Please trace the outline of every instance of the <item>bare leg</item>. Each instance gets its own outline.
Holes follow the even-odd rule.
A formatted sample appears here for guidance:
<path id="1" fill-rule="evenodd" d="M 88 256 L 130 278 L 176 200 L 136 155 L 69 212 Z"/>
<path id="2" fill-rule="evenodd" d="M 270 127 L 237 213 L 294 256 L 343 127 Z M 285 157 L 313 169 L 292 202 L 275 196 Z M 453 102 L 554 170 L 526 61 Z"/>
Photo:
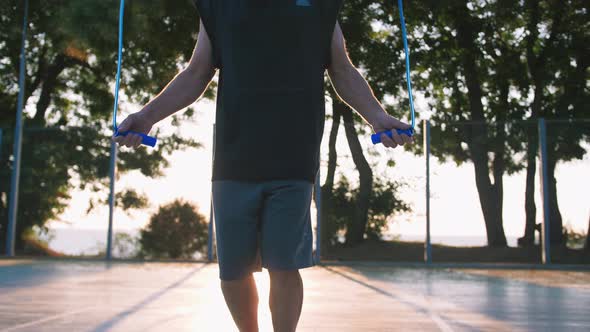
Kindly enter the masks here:
<path id="1" fill-rule="evenodd" d="M 258 330 L 257 312 L 258 308 L 258 296 L 255 282 L 251 273 L 249 276 L 241 280 L 229 281 L 221 281 L 221 287 L 227 305 L 232 315 L 234 321 L 240 332 L 257 332 Z"/>
<path id="2" fill-rule="evenodd" d="M 295 332 L 300 317 L 303 300 L 303 285 L 301 277 L 297 269 L 292 271 L 269 271 L 271 283 L 269 302 L 272 315 L 273 326 L 275 332 Z"/>

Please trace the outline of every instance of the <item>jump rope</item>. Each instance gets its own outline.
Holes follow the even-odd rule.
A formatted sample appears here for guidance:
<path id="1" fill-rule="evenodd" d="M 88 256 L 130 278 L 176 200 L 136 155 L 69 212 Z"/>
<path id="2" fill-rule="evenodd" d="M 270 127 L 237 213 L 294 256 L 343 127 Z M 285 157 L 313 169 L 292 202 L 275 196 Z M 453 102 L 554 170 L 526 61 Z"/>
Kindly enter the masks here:
<path id="1" fill-rule="evenodd" d="M 123 49 L 123 38 L 124 18 L 124 14 L 125 0 L 120 0 L 119 25 L 118 48 L 118 58 L 116 79 L 115 90 L 115 97 L 113 113 L 113 127 L 115 136 L 126 136 L 129 134 L 135 134 L 141 136 L 142 140 L 141 144 L 152 147 L 155 147 L 157 140 L 156 138 L 142 133 L 131 131 L 119 132 L 117 124 L 117 117 L 119 101 L 120 80 L 121 76 L 122 53 Z"/>
<path id="2" fill-rule="evenodd" d="M 415 131 L 414 129 L 415 125 L 415 113 L 411 79 L 410 73 L 411 69 L 410 64 L 410 54 L 408 45 L 405 19 L 403 9 L 403 0 L 398 0 L 398 5 L 401 24 L 402 35 L 403 39 L 404 49 L 406 57 L 405 59 L 406 63 L 406 77 L 409 99 L 411 114 L 411 127 L 405 130 L 401 129 L 396 129 L 396 132 L 400 135 L 404 134 L 410 137 L 414 135 Z M 373 144 L 381 143 L 381 135 L 384 134 L 392 139 L 393 135 L 392 130 L 374 134 L 371 137 Z"/>
<path id="3" fill-rule="evenodd" d="M 124 12 L 125 0 L 120 1 L 119 21 L 118 58 L 115 91 L 115 98 L 113 114 L 113 127 L 115 136 L 125 136 L 129 134 L 135 134 L 142 137 L 142 144 L 153 147 L 157 144 L 157 138 L 133 131 L 119 132 L 117 124 L 117 117 L 119 101 L 119 96 L 122 58 L 123 44 Z M 410 136 L 414 136 L 415 118 L 415 113 L 410 72 L 411 71 L 410 62 L 410 54 L 408 45 L 405 19 L 403 9 L 403 0 L 398 0 L 398 5 L 401 23 L 401 27 L 405 54 L 406 56 L 406 77 L 411 113 L 411 128 L 405 130 L 396 128 L 396 132 L 400 135 L 404 134 Z M 381 135 L 384 134 L 391 138 L 393 137 L 392 130 L 374 134 L 371 137 L 373 144 L 381 143 Z"/>

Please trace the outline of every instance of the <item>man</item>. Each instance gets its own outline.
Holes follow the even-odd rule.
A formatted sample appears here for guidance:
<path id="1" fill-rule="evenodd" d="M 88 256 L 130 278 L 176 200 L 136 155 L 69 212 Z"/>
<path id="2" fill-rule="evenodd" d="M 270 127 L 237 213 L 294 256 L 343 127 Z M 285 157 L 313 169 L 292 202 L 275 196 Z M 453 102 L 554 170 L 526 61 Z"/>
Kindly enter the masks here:
<path id="1" fill-rule="evenodd" d="M 220 69 L 216 119 L 217 132 L 213 176 L 213 199 L 217 237 L 217 246 L 222 293 L 239 331 L 258 331 L 257 314 L 258 296 L 252 273 L 262 267 L 268 269 L 271 281 L 269 302 L 275 331 L 295 331 L 300 316 L 303 299 L 303 284 L 298 269 L 313 266 L 310 209 L 313 185 L 319 166 L 319 151 L 324 125 L 324 76 L 326 69 L 338 95 L 364 118 L 376 132 L 410 127 L 386 113 L 363 78 L 350 62 L 345 49 L 345 41 L 336 19 L 343 0 L 195 0 L 201 19 L 197 44 L 188 66 L 173 79 L 163 91 L 140 111 L 129 116 L 120 126 L 120 131 L 131 130 L 148 134 L 155 123 L 195 102 L 206 89 L 216 71 Z M 411 142 L 411 137 L 396 135 L 395 130 L 392 139 L 382 134 L 383 145 L 391 148 Z M 136 135 L 114 138 L 119 144 L 129 147 L 138 147 L 142 139 Z"/>

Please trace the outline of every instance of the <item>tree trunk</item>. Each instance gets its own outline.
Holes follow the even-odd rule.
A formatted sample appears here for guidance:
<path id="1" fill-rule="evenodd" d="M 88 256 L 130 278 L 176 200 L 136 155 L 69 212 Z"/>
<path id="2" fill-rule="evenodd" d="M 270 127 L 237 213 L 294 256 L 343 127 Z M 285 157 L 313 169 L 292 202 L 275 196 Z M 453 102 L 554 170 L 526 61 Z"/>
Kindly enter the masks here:
<path id="1" fill-rule="evenodd" d="M 369 205 L 372 192 L 373 178 L 373 174 L 369 164 L 364 155 L 355 127 L 352 110 L 347 106 L 342 115 L 347 139 L 353 160 L 359 173 L 359 193 L 357 197 L 357 208 L 351 225 L 346 234 L 346 244 L 349 246 L 355 246 L 363 241 L 368 219 Z"/>
<path id="2" fill-rule="evenodd" d="M 506 246 L 507 244 L 502 222 L 502 214 L 498 210 L 500 203 L 495 189 L 490 180 L 490 171 L 487 141 L 488 137 L 482 101 L 483 93 L 477 68 L 476 53 L 478 49 L 475 44 L 474 39 L 475 27 L 471 20 L 467 6 L 465 2 L 455 8 L 454 18 L 457 31 L 457 41 L 462 53 L 462 62 L 468 93 L 470 115 L 475 124 L 471 126 L 471 132 L 468 140 L 468 144 L 475 170 L 476 184 L 486 227 L 488 246 Z"/>
<path id="3" fill-rule="evenodd" d="M 499 197 L 495 187 L 491 183 L 489 175 L 489 169 L 487 157 L 487 152 L 479 150 L 476 144 L 471 144 L 471 152 L 474 165 L 476 180 L 476 186 L 478 190 L 480 203 L 484 217 L 487 236 L 488 246 L 497 247 L 502 247 L 507 246 L 507 242 L 503 227 L 502 218 L 502 214 L 500 209 L 501 205 L 498 199 Z"/>
<path id="4" fill-rule="evenodd" d="M 501 76 L 505 78 L 502 82 L 500 88 L 500 100 L 497 112 L 498 116 L 496 126 L 496 130 L 493 149 L 494 153 L 494 158 L 492 164 L 492 170 L 494 182 L 492 189 L 497 204 L 497 209 L 501 224 L 502 222 L 503 206 L 503 176 L 505 172 L 506 164 L 506 126 L 506 117 L 509 107 L 509 91 L 510 83 L 508 78 L 505 74 Z M 499 68 L 498 72 L 503 72 L 503 70 Z M 501 60 L 499 65 L 503 68 Z"/>
<path id="5" fill-rule="evenodd" d="M 22 226 L 22 221 L 21 223 L 17 223 L 15 231 L 15 240 L 14 238 L 15 254 L 17 255 L 24 252 L 25 246 L 25 242 L 23 238 L 23 233 L 24 235 L 25 230 Z"/>
<path id="6" fill-rule="evenodd" d="M 335 178 L 335 173 L 337 165 L 337 157 L 336 144 L 343 111 L 346 109 L 346 105 L 337 99 L 333 99 L 333 113 L 331 131 L 330 130 L 328 149 L 329 147 L 326 181 L 324 185 L 326 187 L 331 191 L 333 187 Z"/>
<path id="7" fill-rule="evenodd" d="M 322 253 L 326 253 L 331 244 L 330 242 L 335 232 L 335 226 L 330 220 L 330 216 L 333 210 L 333 190 L 335 175 L 337 164 L 337 157 L 336 144 L 341 120 L 342 112 L 341 108 L 346 107 L 339 99 L 333 98 L 332 104 L 333 106 L 333 113 L 332 124 L 330 132 L 328 148 L 329 148 L 326 180 L 321 190 L 322 192 L 322 205 L 321 218 L 322 222 L 321 227 L 322 231 L 321 236 Z"/>
<path id="8" fill-rule="evenodd" d="M 533 246 L 535 241 L 536 219 L 535 188 L 536 161 L 538 146 L 537 138 L 536 129 L 528 129 L 529 132 L 527 136 L 529 141 L 527 147 L 527 161 L 526 176 L 525 199 L 525 231 L 524 236 L 518 239 L 518 244 L 521 246 Z"/>
<path id="9" fill-rule="evenodd" d="M 549 193 L 549 204 L 550 226 L 549 234 L 550 236 L 550 244 L 560 246 L 565 244 L 563 233 L 563 222 L 558 203 L 556 186 L 557 182 L 555 175 L 555 171 L 557 163 L 557 159 L 552 148 L 548 153 L 547 173 L 549 177 L 548 181 L 549 187 L 548 189 Z M 553 144 L 547 144 L 550 146 Z"/>
<path id="10" fill-rule="evenodd" d="M 65 55 L 60 54 L 56 57 L 55 61 L 47 70 L 43 75 L 42 80 L 42 88 L 37 105 L 36 113 L 32 121 L 36 125 L 41 126 L 45 126 L 45 118 L 46 112 L 51 102 L 51 98 L 57 84 L 57 80 L 62 71 L 67 67 Z"/>
<path id="11" fill-rule="evenodd" d="M 525 198 L 525 233 L 523 237 L 519 238 L 519 245 L 524 246 L 534 246 L 535 234 L 537 223 L 536 218 L 537 214 L 535 200 L 535 179 L 537 166 L 536 162 L 539 146 L 537 121 L 542 109 L 543 85 L 543 74 L 536 71 L 532 74 L 535 87 L 535 94 L 531 109 L 531 114 L 530 118 L 532 122 L 527 124 L 527 162 L 526 175 Z M 529 66 L 536 65 L 538 61 L 531 60 Z"/>

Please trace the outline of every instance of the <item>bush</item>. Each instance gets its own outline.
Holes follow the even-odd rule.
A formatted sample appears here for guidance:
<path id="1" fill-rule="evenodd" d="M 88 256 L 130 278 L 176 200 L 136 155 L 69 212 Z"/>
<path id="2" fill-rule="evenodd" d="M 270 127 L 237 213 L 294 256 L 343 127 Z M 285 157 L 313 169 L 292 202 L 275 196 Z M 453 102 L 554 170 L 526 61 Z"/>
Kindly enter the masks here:
<path id="1" fill-rule="evenodd" d="M 208 225 L 206 217 L 198 212 L 198 208 L 190 203 L 178 199 L 171 203 L 160 207 L 157 213 L 152 216 L 149 223 L 145 229 L 141 230 L 140 237 L 141 255 L 148 258 L 192 259 L 197 252 L 203 253 L 207 245 L 208 233 Z"/>
<path id="2" fill-rule="evenodd" d="M 583 249 L 587 238 L 587 234 L 580 230 L 576 230 L 571 224 L 566 224 L 563 229 L 564 238 L 566 242 L 567 247 L 574 249 Z"/>
<path id="3" fill-rule="evenodd" d="M 411 207 L 397 196 L 401 184 L 396 182 L 375 178 L 373 184 L 373 188 L 368 215 L 368 221 L 364 236 L 366 239 L 375 240 L 381 239 L 383 233 L 387 231 L 388 225 L 396 213 L 411 211 Z M 327 223 L 322 231 L 327 233 L 324 236 L 329 240 L 329 244 L 333 245 L 339 242 L 341 236 L 346 234 L 346 232 L 354 221 L 355 210 L 357 209 L 357 197 L 359 192 L 359 188 L 352 188 L 347 178 L 343 175 L 333 189 L 331 207 L 328 212 L 327 217 Z"/>

